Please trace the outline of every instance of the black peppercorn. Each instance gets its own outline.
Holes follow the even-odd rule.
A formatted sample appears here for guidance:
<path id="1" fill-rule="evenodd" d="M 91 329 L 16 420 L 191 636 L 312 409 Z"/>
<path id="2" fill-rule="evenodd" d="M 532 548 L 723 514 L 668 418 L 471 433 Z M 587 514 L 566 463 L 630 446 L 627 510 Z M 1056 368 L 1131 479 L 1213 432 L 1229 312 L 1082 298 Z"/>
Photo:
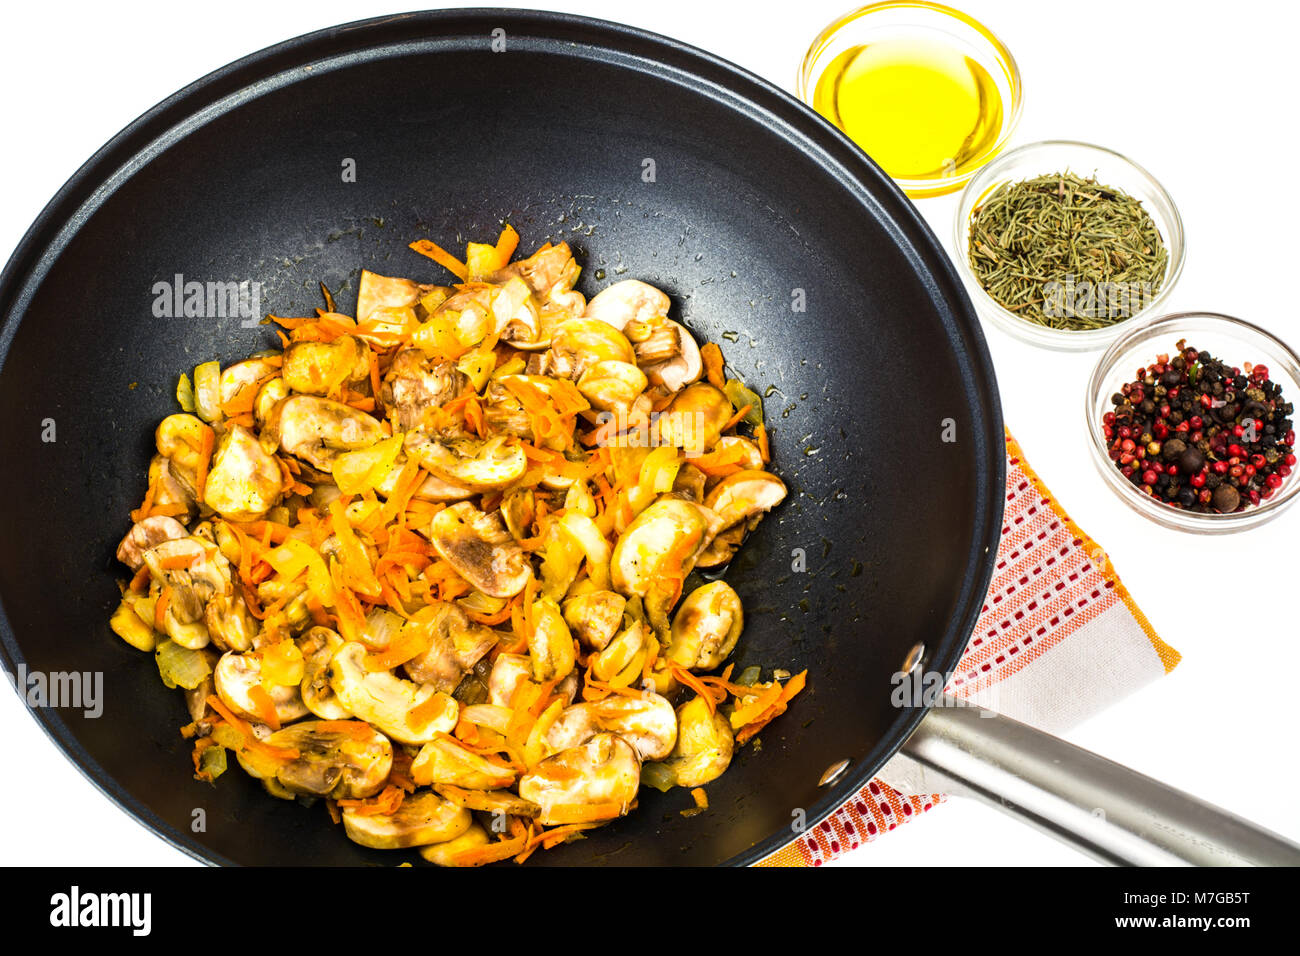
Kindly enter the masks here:
<path id="1" fill-rule="evenodd" d="M 1180 473 L 1186 475 L 1192 475 L 1201 470 L 1205 463 L 1205 456 L 1197 447 L 1188 447 L 1179 457 L 1177 462 Z"/>

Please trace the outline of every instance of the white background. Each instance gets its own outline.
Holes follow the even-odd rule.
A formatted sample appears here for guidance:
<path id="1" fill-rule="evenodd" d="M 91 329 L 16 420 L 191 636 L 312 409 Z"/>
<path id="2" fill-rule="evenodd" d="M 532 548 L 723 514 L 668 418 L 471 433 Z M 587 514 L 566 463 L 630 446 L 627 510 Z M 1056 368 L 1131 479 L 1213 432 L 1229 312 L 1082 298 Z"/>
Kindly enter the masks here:
<path id="1" fill-rule="evenodd" d="M 1146 166 L 1169 189 L 1184 217 L 1189 249 L 1184 273 L 1168 307 L 1228 311 L 1300 344 L 1295 300 L 1297 199 L 1294 41 L 1300 17 L 1283 2 L 1181 3 L 1091 0 L 1085 5 L 1003 0 L 964 0 L 963 7 L 1000 34 L 1019 61 L 1027 93 L 1015 144 L 1050 138 L 1082 139 L 1119 150 Z M 1093 470 L 1078 409 L 1096 354 L 1073 356 L 1039 351 L 986 327 L 1009 423 L 1032 463 L 1081 526 L 1102 544 L 1159 633 L 1185 655 L 1178 670 L 1070 733 L 1075 742 L 1300 840 L 1292 678 L 1300 655 L 1295 618 L 1300 568 L 1295 541 L 1299 509 L 1254 532 L 1204 539 L 1161 529 L 1123 506 Z M 6 8 L 5 55 L 0 60 L 0 253 L 12 249 L 47 200 L 94 150 L 151 105 L 214 68 L 275 42 L 339 22 L 393 12 L 396 0 L 314 0 L 310 3 L 13 3 Z M 7 748 L 0 769 L 0 862 L 76 865 L 189 864 L 193 862 L 142 828 L 92 787 L 43 734 L 12 692 L 0 688 L 0 720 Z M 809 42 L 850 0 L 720 4 L 678 0 L 582 2 L 557 0 L 544 6 L 629 22 L 711 50 L 793 91 L 795 70 Z M 1085 857 L 982 806 L 954 801 L 845 858 L 845 865 L 1080 864 Z M 918 203 L 942 241 L 949 247 L 955 196 Z"/>

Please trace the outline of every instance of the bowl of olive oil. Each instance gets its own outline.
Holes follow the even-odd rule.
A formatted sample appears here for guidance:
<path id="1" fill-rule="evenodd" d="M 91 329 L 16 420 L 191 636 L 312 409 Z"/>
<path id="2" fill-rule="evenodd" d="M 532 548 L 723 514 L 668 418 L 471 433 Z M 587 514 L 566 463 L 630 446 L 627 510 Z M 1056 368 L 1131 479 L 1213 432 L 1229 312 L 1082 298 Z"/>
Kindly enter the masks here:
<path id="1" fill-rule="evenodd" d="M 803 61 L 798 78 L 798 95 L 859 145 L 913 199 L 957 191 L 1006 144 L 1020 115 L 1022 91 L 1019 69 L 1007 47 L 985 26 L 958 10 L 923 0 L 895 0 L 862 7 L 835 20 L 815 39 Z"/>

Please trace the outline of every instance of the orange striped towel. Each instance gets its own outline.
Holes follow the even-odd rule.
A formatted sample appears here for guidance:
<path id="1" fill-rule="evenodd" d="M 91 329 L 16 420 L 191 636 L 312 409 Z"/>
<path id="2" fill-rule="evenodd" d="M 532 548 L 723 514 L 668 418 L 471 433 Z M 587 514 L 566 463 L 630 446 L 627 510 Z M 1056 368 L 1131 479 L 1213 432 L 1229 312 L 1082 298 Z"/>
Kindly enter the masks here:
<path id="1" fill-rule="evenodd" d="M 1158 637 L 1119 579 L 1104 551 L 1069 518 L 1025 460 L 1019 445 L 1008 432 L 1006 502 L 998 559 L 983 611 L 945 691 L 1050 732 L 1060 733 L 1176 667 L 1181 655 Z M 825 820 L 761 862 L 761 866 L 816 866 L 869 842 L 946 800 L 943 794 L 903 795 L 877 777 Z"/>

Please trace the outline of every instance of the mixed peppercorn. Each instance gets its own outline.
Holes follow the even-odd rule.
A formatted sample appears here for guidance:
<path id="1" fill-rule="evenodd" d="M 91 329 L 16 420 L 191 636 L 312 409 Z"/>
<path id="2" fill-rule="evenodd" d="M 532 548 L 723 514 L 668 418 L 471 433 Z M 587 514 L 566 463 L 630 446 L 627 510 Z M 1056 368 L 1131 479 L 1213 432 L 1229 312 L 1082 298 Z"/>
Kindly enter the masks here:
<path id="1" fill-rule="evenodd" d="M 1103 415 L 1103 432 L 1111 458 L 1124 476 L 1139 490 L 1170 506 L 1200 513 L 1230 513 L 1252 507 L 1274 496 L 1295 466 L 1293 405 L 1283 399 L 1281 386 L 1270 381 L 1268 368 L 1262 365 L 1232 367 L 1180 340 L 1175 355 L 1158 355 L 1154 364 L 1137 370 L 1136 378 L 1112 397 L 1113 410 Z"/>

